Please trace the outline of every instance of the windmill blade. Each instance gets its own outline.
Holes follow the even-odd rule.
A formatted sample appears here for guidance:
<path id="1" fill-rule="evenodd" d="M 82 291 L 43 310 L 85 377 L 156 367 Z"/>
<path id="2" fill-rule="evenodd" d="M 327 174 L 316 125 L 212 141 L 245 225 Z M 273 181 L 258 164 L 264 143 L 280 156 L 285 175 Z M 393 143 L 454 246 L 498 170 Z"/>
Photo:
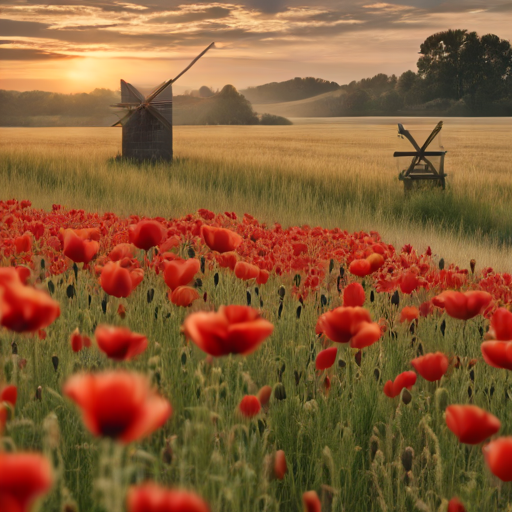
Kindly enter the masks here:
<path id="1" fill-rule="evenodd" d="M 169 131 L 172 132 L 172 125 L 157 109 L 152 106 L 148 104 L 145 107 L 155 118 L 159 120 L 164 127 Z"/>
<path id="2" fill-rule="evenodd" d="M 141 104 L 144 100 L 144 96 L 132 85 L 121 79 L 121 104 Z"/>
<path id="3" fill-rule="evenodd" d="M 158 88 L 153 92 L 146 98 L 146 102 L 150 102 L 168 86 L 173 83 L 192 67 L 205 53 L 215 45 L 215 42 L 212 42 L 209 46 L 198 55 L 186 68 L 173 79 L 171 79 L 165 82 Z"/>
<path id="4" fill-rule="evenodd" d="M 420 150 L 422 152 L 424 152 L 427 147 L 428 147 L 438 134 L 441 130 L 443 126 L 443 121 L 440 121 L 433 130 L 425 142 Z"/>
<path id="5" fill-rule="evenodd" d="M 121 118 L 118 121 L 111 125 L 111 127 L 122 126 L 126 123 L 134 112 L 134 110 L 130 110 Z"/>
<path id="6" fill-rule="evenodd" d="M 398 125 L 399 131 L 398 129 L 399 134 L 403 136 L 409 140 L 416 150 L 417 151 L 421 151 L 419 146 L 408 130 L 405 129 L 402 124 L 399 123 Z"/>

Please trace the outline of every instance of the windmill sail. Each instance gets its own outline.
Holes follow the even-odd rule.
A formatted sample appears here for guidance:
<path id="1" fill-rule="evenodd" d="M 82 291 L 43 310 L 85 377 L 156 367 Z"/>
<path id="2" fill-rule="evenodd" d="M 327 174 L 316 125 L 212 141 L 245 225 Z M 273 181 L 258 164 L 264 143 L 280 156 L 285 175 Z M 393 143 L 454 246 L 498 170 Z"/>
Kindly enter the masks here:
<path id="1" fill-rule="evenodd" d="M 134 87 L 130 84 L 121 79 L 121 104 L 133 104 L 138 105 L 144 101 L 143 95 Z"/>

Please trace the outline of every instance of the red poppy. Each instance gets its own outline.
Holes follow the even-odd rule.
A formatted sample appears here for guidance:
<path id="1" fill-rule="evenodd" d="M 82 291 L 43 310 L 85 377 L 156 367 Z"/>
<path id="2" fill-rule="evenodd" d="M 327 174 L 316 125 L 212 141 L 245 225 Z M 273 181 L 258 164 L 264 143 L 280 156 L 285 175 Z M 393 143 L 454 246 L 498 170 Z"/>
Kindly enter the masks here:
<path id="1" fill-rule="evenodd" d="M 265 284 L 267 283 L 269 276 L 270 275 L 268 271 L 260 268 L 258 277 L 256 279 L 256 283 L 260 285 Z"/>
<path id="2" fill-rule="evenodd" d="M 432 299 L 433 304 L 439 307 L 445 308 L 448 315 L 456 319 L 467 320 L 472 318 L 480 314 L 485 310 L 492 300 L 492 296 L 488 293 L 483 291 L 478 291 L 458 292 L 449 290 L 443 292 Z"/>
<path id="3" fill-rule="evenodd" d="M 77 263 L 81 262 L 87 264 L 94 258 L 99 249 L 99 245 L 98 241 L 81 237 L 74 229 L 65 229 L 62 231 L 63 245 L 63 252 L 66 257 Z"/>
<path id="4" fill-rule="evenodd" d="M 5 402 L 9 404 L 13 407 L 17 406 L 16 405 L 17 399 L 17 387 L 14 385 L 8 385 L 4 387 L 3 387 L 0 392 L 0 402 Z"/>
<path id="5" fill-rule="evenodd" d="M 222 253 L 233 251 L 242 243 L 243 239 L 240 235 L 228 229 L 215 227 L 206 225 L 201 226 L 201 234 L 207 246 L 212 250 Z"/>
<path id="6" fill-rule="evenodd" d="M 128 229 L 129 242 L 133 244 L 138 248 L 146 251 L 160 243 L 165 233 L 165 229 L 161 223 L 155 220 L 142 220 L 135 225 L 131 225 Z"/>
<path id="7" fill-rule="evenodd" d="M 167 489 L 151 482 L 142 485 L 130 488 L 127 497 L 127 512 L 210 512 L 210 508 L 204 500 L 196 494 L 189 491 L 174 489 Z"/>
<path id="8" fill-rule="evenodd" d="M 26 233 L 23 235 L 15 238 L 14 243 L 16 251 L 16 253 L 30 252 L 32 248 L 32 236 L 30 233 Z"/>
<path id="9" fill-rule="evenodd" d="M 364 277 L 370 274 L 372 270 L 371 269 L 371 263 L 366 259 L 356 259 L 350 263 L 349 268 L 349 272 L 355 275 L 360 277 Z"/>
<path id="10" fill-rule="evenodd" d="M 393 398 L 397 397 L 401 393 L 402 389 L 406 388 L 410 390 L 415 383 L 416 383 L 417 377 L 416 373 L 412 371 L 405 371 L 400 374 L 396 377 L 394 381 L 388 380 L 384 387 L 384 392 L 388 397 Z"/>
<path id="11" fill-rule="evenodd" d="M 215 258 L 218 264 L 222 268 L 230 268 L 233 272 L 238 260 L 237 254 L 233 251 L 230 251 L 215 255 Z"/>
<path id="12" fill-rule="evenodd" d="M 512 481 L 512 437 L 508 436 L 495 439 L 483 447 L 483 451 L 487 465 L 493 474 L 503 481 L 506 482 Z"/>
<path id="13" fill-rule="evenodd" d="M 419 312 L 422 317 L 427 317 L 431 314 L 433 313 L 433 307 L 434 307 L 431 301 L 426 301 L 421 304 L 419 308 Z"/>
<path id="14" fill-rule="evenodd" d="M 481 344 L 481 352 L 486 363 L 496 368 L 512 370 L 512 343 L 503 341 L 486 341 Z"/>
<path id="15" fill-rule="evenodd" d="M 29 512 L 35 500 L 44 495 L 51 489 L 53 481 L 51 466 L 48 460 L 38 453 L 26 453 L 20 452 L 14 453 L 0 452 L 0 510 L 3 512 Z"/>
<path id="16" fill-rule="evenodd" d="M 117 313 L 120 318 L 123 319 L 126 317 L 126 309 L 124 305 L 123 304 L 119 304 L 118 306 Z"/>
<path id="17" fill-rule="evenodd" d="M 186 286 L 193 280 L 195 275 L 200 270 L 200 261 L 195 258 L 185 260 L 183 259 L 176 259 L 165 263 L 164 279 L 167 285 L 172 290 L 176 289 L 179 286 Z"/>
<path id="18" fill-rule="evenodd" d="M 441 379 L 448 369 L 449 362 L 447 356 L 439 351 L 435 353 L 429 353 L 417 358 L 413 359 L 411 363 L 419 374 L 425 379 L 431 382 L 433 382 Z"/>
<path id="19" fill-rule="evenodd" d="M 262 406 L 266 406 L 269 403 L 272 392 L 272 387 L 268 385 L 264 385 L 259 391 L 257 396 Z"/>
<path id="20" fill-rule="evenodd" d="M 368 311 L 360 307 L 344 307 L 342 306 L 321 315 L 317 322 L 316 333 L 324 333 L 330 340 L 340 343 L 350 343 L 351 348 L 363 348 L 372 344 L 378 340 L 381 336 L 381 330 L 377 323 L 371 323 L 371 318 Z"/>
<path id="21" fill-rule="evenodd" d="M 158 247 L 159 248 L 159 252 L 162 253 L 169 251 L 174 248 L 180 246 L 181 242 L 180 238 L 176 236 L 172 236 L 165 240 L 166 241 L 160 243 Z"/>
<path id="22" fill-rule="evenodd" d="M 144 273 L 143 269 L 139 268 L 135 268 L 130 270 L 129 269 L 132 287 L 132 291 L 136 289 L 138 285 L 142 282 L 144 277 Z"/>
<path id="23" fill-rule="evenodd" d="M 257 396 L 251 395 L 245 395 L 242 399 L 239 405 L 239 410 L 243 416 L 248 417 L 246 418 L 251 418 L 255 416 L 260 412 L 261 408 L 261 404 Z"/>
<path id="24" fill-rule="evenodd" d="M 1 437 L 5 428 L 6 422 L 7 424 L 8 414 L 8 408 L 3 404 L 5 403 L 0 402 L 0 437 Z"/>
<path id="25" fill-rule="evenodd" d="M 240 279 L 245 280 L 255 279 L 259 277 L 260 271 L 259 267 L 256 266 L 243 261 L 240 261 L 236 263 L 234 271 L 235 275 Z"/>
<path id="26" fill-rule="evenodd" d="M 82 350 L 84 346 L 89 347 L 91 346 L 91 341 L 89 337 L 84 335 L 80 334 L 78 326 L 71 335 L 71 345 L 73 352 L 78 352 Z"/>
<path id="27" fill-rule="evenodd" d="M 453 497 L 449 502 L 447 512 L 466 512 L 466 510 L 464 506 L 457 497 Z"/>
<path id="28" fill-rule="evenodd" d="M 98 347 L 101 351 L 105 353 L 108 357 L 117 361 L 131 360 L 145 351 L 147 347 L 148 341 L 144 335 L 132 332 L 129 328 L 100 325 L 95 329 L 95 336 Z"/>
<path id="29" fill-rule="evenodd" d="M 497 433 L 501 426 L 500 420 L 495 416 L 476 406 L 472 405 L 451 405 L 446 408 L 446 423 L 448 427 L 458 438 L 460 443 L 471 444 L 479 444 L 489 437 Z"/>
<path id="30" fill-rule="evenodd" d="M 384 262 L 384 258 L 381 254 L 377 253 L 373 253 L 366 258 L 367 260 L 370 264 L 370 273 L 372 273 L 376 271 L 383 266 Z"/>
<path id="31" fill-rule="evenodd" d="M 60 308 L 58 303 L 51 298 L 49 294 L 31 287 L 23 285 L 18 274 L 14 268 L 9 267 L 7 268 L 0 268 L 0 325 L 16 332 L 33 332 L 46 327 L 51 324 L 54 320 L 60 316 Z"/>
<path id="32" fill-rule="evenodd" d="M 334 364 L 337 354 L 337 347 L 332 347 L 321 351 L 317 354 L 315 361 L 315 368 L 318 370 L 324 370 L 330 368 Z"/>
<path id="33" fill-rule="evenodd" d="M 120 262 L 115 262 L 111 261 L 104 266 L 100 277 L 100 284 L 104 291 L 108 294 L 118 298 L 127 297 L 131 294 L 133 287 L 131 276 L 128 269 L 121 267 Z"/>
<path id="34" fill-rule="evenodd" d="M 129 258 L 130 259 L 134 257 L 136 252 L 136 248 L 133 244 L 129 243 L 122 243 L 115 246 L 113 250 L 107 256 L 113 261 L 119 261 L 125 258 Z"/>
<path id="35" fill-rule="evenodd" d="M 94 435 L 110 437 L 122 443 L 129 443 L 148 436 L 154 431 L 163 426 L 172 413 L 172 408 L 168 401 L 157 394 L 151 387 L 148 378 L 144 375 L 122 371 L 113 371 L 104 373 L 88 374 L 76 374 L 69 378 L 65 384 L 63 390 L 64 394 L 73 400 L 81 408 L 83 420 L 86 426 Z"/>
<path id="36" fill-rule="evenodd" d="M 488 334 L 493 340 L 508 341 L 512 340 L 512 313 L 505 308 L 498 308 L 495 312 L 491 318 L 490 327 Z"/>
<path id="37" fill-rule="evenodd" d="M 232 306 L 221 306 L 218 312 L 198 312 L 190 315 L 184 320 L 183 328 L 185 335 L 197 345 L 203 351 L 213 356 L 221 356 L 233 353 L 246 355 L 256 350 L 263 340 L 273 332 L 273 325 L 260 317 L 258 311 L 248 306 Z"/>
<path id="38" fill-rule="evenodd" d="M 279 480 L 283 480 L 285 475 L 287 471 L 287 464 L 285 454 L 283 450 L 279 450 L 275 452 L 274 461 L 274 474 L 275 478 Z"/>
<path id="39" fill-rule="evenodd" d="M 361 284 L 354 282 L 345 287 L 343 291 L 343 307 L 360 307 L 364 305 L 365 299 L 365 293 L 364 289 Z"/>
<path id="40" fill-rule="evenodd" d="M 401 277 L 400 284 L 400 288 L 402 292 L 406 294 L 410 294 L 417 289 L 420 282 L 415 272 L 409 270 Z"/>
<path id="41" fill-rule="evenodd" d="M 407 306 L 402 309 L 400 316 L 400 323 L 406 322 L 410 323 L 415 320 L 419 319 L 419 310 L 417 307 L 413 306 Z"/>
<path id="42" fill-rule="evenodd" d="M 179 286 L 173 290 L 168 292 L 168 296 L 171 302 L 176 305 L 183 307 L 187 307 L 191 306 L 194 301 L 199 299 L 200 296 L 197 290 L 191 287 L 187 286 Z"/>
<path id="43" fill-rule="evenodd" d="M 19 276 L 22 283 L 22 284 L 26 284 L 29 279 L 31 275 L 31 271 L 28 267 L 19 265 L 15 267 L 16 271 L 17 271 Z"/>
<path id="44" fill-rule="evenodd" d="M 304 492 L 302 497 L 304 508 L 304 512 L 321 512 L 321 503 L 316 491 L 308 491 Z"/>

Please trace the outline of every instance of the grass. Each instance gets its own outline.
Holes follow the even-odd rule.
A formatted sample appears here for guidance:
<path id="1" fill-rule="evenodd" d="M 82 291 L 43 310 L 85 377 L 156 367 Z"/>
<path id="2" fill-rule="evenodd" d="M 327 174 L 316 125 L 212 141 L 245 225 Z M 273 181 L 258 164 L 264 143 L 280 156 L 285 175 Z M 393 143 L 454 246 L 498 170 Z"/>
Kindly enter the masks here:
<path id="1" fill-rule="evenodd" d="M 56 512 L 73 503 L 82 511 L 104 512 L 110 497 L 124 494 L 127 484 L 150 478 L 165 484 L 193 488 L 210 502 L 213 512 L 293 512 L 301 510 L 301 494 L 311 488 L 320 494 L 326 511 L 381 512 L 446 511 L 447 500 L 457 493 L 466 504 L 468 512 L 506 510 L 512 499 L 510 485 L 498 485 L 485 467 L 480 447 L 458 445 L 442 417 L 447 404 L 471 401 L 502 419 L 501 435 L 512 435 L 512 390 L 508 373 L 478 362 L 472 374 L 464 364 L 435 385 L 418 378 L 410 405 L 383 396 L 383 383 L 408 368 L 420 349 L 458 354 L 464 361 L 480 355 L 482 317 L 464 323 L 446 317 L 422 319 L 415 334 L 397 321 L 398 312 L 383 295 L 367 305 L 373 318 L 387 317 L 391 327 L 380 342 L 365 351 L 359 367 L 350 348 L 341 346 L 331 377 L 331 390 L 327 397 L 312 362 L 320 347 L 313 330 L 322 308 L 318 297 L 310 296 L 299 319 L 296 313 L 299 303 L 286 293 L 282 317 L 278 318 L 278 280 L 273 278 L 257 292 L 249 287 L 254 305 L 261 296 L 264 315 L 276 325 L 273 335 L 251 357 L 225 357 L 209 365 L 196 347 L 186 343 L 178 330 L 187 312 L 169 303 L 163 281 L 150 274 L 130 298 L 122 301 L 128 310 L 125 321 L 116 316 L 118 300 L 110 297 L 105 314 L 100 306 L 103 295 L 96 281 L 85 273 L 79 273 L 76 298 L 67 299 L 66 288 L 75 278 L 72 271 L 52 280 L 63 312 L 42 340 L 0 332 L 0 357 L 5 378 L 19 386 L 19 402 L 3 446 L 42 450 L 53 459 L 59 480 L 41 510 Z M 1 198 L 31 199 L 34 206 L 49 209 L 54 202 L 70 207 L 128 214 L 178 216 L 203 208 L 250 213 L 270 223 L 323 225 L 351 230 L 379 230 L 386 241 L 396 244 L 412 243 L 422 251 L 427 244 L 447 260 L 465 264 L 474 256 L 480 264 L 510 270 L 511 192 L 507 157 L 510 151 L 506 121 L 475 125 L 451 119 L 445 130 L 449 187 L 445 194 L 416 195 L 405 201 L 391 154 L 397 143 L 391 119 L 357 124 L 300 124 L 289 127 L 181 127 L 176 129 L 176 163 L 170 165 L 138 166 L 112 160 L 120 146 L 120 132 L 112 129 L 0 129 Z M 69 334 L 77 327 L 90 336 L 99 322 L 126 326 L 149 337 L 150 347 L 137 361 L 118 365 L 147 373 L 173 405 L 173 418 L 161 431 L 120 453 L 89 436 L 75 407 L 61 396 L 61 386 L 69 375 L 79 370 L 98 371 L 114 366 L 94 348 L 74 355 L 69 346 Z M 240 420 L 234 412 L 242 396 L 268 384 L 275 386 L 281 378 L 287 399 L 272 398 L 268 412 L 249 422 Z M 216 288 L 212 271 L 201 277 L 212 306 L 246 303 L 247 286 L 223 271 Z M 282 482 L 265 478 L 265 461 L 277 448 L 285 450 L 289 471 Z M 407 476 L 401 460 L 407 446 L 413 449 L 412 472 Z M 401 306 L 422 301 L 423 296 L 401 297 Z M 339 297 L 332 293 L 324 310 L 339 306 Z M 107 512 L 123 511 L 122 501 L 116 501 Z M 18 359 L 28 359 L 26 370 L 18 370 Z M 147 303 L 148 289 L 155 288 L 155 299 Z M 42 400 L 33 399 L 38 386 L 42 386 Z M 11 342 L 17 342 L 18 356 L 11 355 Z M 442 320 L 447 322 L 444 336 L 439 333 Z M 60 358 L 56 371 L 51 357 Z"/>
<path id="2" fill-rule="evenodd" d="M 175 132 L 175 151 L 177 158 L 173 165 L 140 166 L 111 161 L 120 149 L 120 131 L 106 128 L 46 129 L 0 129 L 0 172 L 3 182 L 3 197 L 30 197 L 36 207 L 50 208 L 52 203 L 63 203 L 71 207 L 132 214 L 175 216 L 206 208 L 216 211 L 247 212 L 270 223 L 339 226 L 348 230 L 377 230 L 392 244 L 412 243 L 421 249 L 430 244 L 441 257 L 465 266 L 474 257 L 479 264 L 510 271 L 512 266 L 508 256 L 508 247 L 512 240 L 512 190 L 510 186 L 508 120 L 447 120 L 442 140 L 449 152 L 446 158 L 448 191 L 415 194 L 405 199 L 392 152 L 400 147 L 393 119 L 370 119 L 365 121 L 349 119 L 337 124 L 319 123 L 280 127 L 176 127 Z M 410 121 L 423 129 L 432 125 L 430 118 Z"/>

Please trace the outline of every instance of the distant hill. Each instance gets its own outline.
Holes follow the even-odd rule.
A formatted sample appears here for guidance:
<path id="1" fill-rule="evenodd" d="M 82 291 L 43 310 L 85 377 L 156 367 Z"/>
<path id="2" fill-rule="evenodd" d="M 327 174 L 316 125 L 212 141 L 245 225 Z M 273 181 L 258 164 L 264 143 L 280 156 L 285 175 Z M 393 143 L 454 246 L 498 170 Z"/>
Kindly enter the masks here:
<path id="1" fill-rule="evenodd" d="M 340 89 L 339 84 L 318 78 L 309 77 L 303 78 L 298 77 L 287 81 L 269 83 L 262 85 L 248 88 L 240 91 L 252 104 L 262 104 L 297 101 Z"/>

